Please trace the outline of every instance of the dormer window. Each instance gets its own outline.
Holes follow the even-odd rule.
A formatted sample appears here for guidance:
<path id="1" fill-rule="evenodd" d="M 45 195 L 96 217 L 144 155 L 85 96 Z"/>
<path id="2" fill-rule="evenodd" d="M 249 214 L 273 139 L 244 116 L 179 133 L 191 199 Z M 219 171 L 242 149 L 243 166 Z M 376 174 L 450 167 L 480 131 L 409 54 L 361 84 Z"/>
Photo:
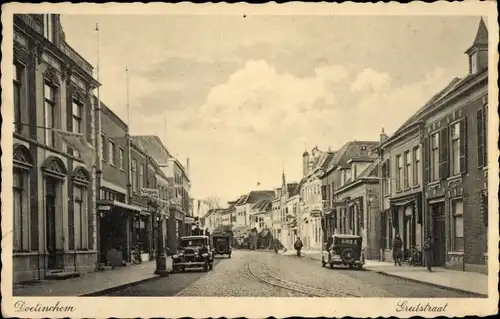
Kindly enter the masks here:
<path id="1" fill-rule="evenodd" d="M 475 52 L 470 55 L 470 71 L 472 75 L 478 71 L 477 66 L 477 57 L 478 53 L 476 52 Z"/>

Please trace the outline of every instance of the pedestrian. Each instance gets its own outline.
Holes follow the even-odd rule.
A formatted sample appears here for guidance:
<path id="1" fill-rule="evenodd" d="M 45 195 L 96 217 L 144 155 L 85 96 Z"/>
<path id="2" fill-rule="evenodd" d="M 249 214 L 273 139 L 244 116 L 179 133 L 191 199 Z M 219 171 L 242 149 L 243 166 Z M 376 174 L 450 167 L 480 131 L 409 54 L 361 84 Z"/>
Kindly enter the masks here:
<path id="1" fill-rule="evenodd" d="M 297 256 L 300 257 L 301 255 L 301 250 L 303 246 L 303 244 L 300 238 L 301 237 L 297 237 L 297 240 L 295 241 L 294 248 L 295 248 L 297 252 Z"/>
<path id="2" fill-rule="evenodd" d="M 400 266 L 401 266 L 402 250 L 403 243 L 401 238 L 400 237 L 399 233 L 397 233 L 393 241 L 393 257 L 395 266 L 399 265 Z"/>
<path id="3" fill-rule="evenodd" d="M 426 267 L 429 272 L 432 272 L 433 254 L 433 246 L 432 237 L 430 234 L 424 242 L 423 248 L 424 250 L 424 259 Z"/>

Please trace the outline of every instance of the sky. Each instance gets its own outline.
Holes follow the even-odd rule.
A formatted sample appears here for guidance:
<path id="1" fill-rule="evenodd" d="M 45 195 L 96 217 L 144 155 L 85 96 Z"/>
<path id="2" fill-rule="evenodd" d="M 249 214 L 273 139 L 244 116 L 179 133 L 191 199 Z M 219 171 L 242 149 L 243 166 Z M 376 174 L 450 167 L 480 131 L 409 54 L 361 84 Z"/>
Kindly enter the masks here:
<path id="1" fill-rule="evenodd" d="M 129 124 L 132 135 L 158 135 L 169 151 L 183 163 L 190 158 L 191 196 L 201 199 L 217 195 L 223 204 L 251 190 L 279 188 L 283 167 L 289 182 L 300 180 L 302 176 L 302 153 L 316 146 L 322 150 L 336 150 L 350 140 L 378 140 L 382 127 L 389 135 L 420 107 L 454 78 L 466 76 L 468 68 L 467 56 L 463 53 L 473 42 L 479 21 L 479 16 L 303 16 L 263 15 L 253 16 L 219 15 L 62 15 L 61 19 L 67 42 L 95 67 L 97 59 L 97 41 L 95 25 L 99 24 L 100 95 L 103 102 L 127 123 L 126 70 L 128 66 L 130 118 Z"/>

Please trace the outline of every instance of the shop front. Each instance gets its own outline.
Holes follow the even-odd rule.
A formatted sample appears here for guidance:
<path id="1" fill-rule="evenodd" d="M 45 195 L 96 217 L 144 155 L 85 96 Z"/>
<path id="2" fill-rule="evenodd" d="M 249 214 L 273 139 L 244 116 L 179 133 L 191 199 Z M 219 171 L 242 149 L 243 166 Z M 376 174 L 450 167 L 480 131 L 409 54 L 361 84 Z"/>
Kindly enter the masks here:
<path id="1" fill-rule="evenodd" d="M 112 200 L 101 200 L 97 202 L 97 207 L 99 214 L 99 233 L 100 237 L 99 254 L 99 263 L 104 266 L 118 266 L 131 261 L 131 256 L 133 248 L 137 245 L 137 236 L 139 216 L 143 208 L 139 206 L 131 205 Z"/>
<path id="2" fill-rule="evenodd" d="M 419 193 L 398 198 L 390 198 L 390 206 L 391 222 L 393 229 L 393 235 L 399 234 L 403 242 L 403 248 L 405 253 L 409 251 L 412 247 L 422 247 L 423 239 L 423 228 L 422 196 L 420 191 Z"/>

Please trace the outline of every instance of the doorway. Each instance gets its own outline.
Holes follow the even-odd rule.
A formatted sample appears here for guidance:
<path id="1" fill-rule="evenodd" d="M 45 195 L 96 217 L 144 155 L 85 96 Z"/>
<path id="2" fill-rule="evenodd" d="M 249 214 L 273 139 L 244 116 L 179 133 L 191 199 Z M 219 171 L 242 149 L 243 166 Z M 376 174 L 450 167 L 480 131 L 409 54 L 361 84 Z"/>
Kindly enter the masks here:
<path id="1" fill-rule="evenodd" d="M 56 236 L 56 217 L 57 213 L 56 196 L 57 186 L 58 180 L 48 177 L 46 181 L 45 212 L 46 212 L 46 248 L 48 256 L 48 266 L 47 264 L 49 270 L 57 269 L 57 259 Z"/>
<path id="2" fill-rule="evenodd" d="M 442 202 L 431 205 L 432 223 L 433 221 L 432 233 L 434 244 L 434 264 L 437 266 L 444 266 L 446 262 L 446 239 L 445 216 L 445 206 L 444 202 Z"/>

